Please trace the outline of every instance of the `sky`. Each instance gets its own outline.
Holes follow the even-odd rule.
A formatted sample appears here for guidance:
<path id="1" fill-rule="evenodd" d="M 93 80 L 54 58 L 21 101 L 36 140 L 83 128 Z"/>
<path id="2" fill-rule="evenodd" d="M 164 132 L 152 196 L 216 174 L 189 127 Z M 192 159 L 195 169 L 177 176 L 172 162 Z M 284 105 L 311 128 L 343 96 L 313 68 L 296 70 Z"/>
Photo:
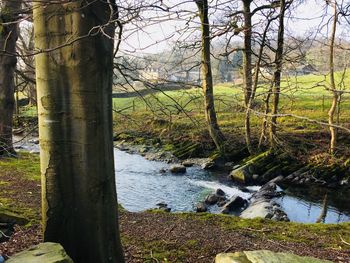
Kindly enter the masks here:
<path id="1" fill-rule="evenodd" d="M 133 25 L 129 25 L 127 29 L 122 43 L 121 50 L 126 53 L 149 54 L 159 53 L 161 51 L 166 50 L 171 48 L 174 41 L 178 39 L 192 41 L 194 36 L 199 34 L 199 20 L 195 15 L 197 8 L 195 4 L 192 0 L 186 1 L 171 1 L 171 4 L 180 3 L 174 10 L 179 11 L 179 16 L 180 20 L 173 20 L 176 16 L 173 11 L 169 17 L 164 16 L 165 12 L 161 10 L 150 12 L 146 12 L 142 14 L 144 18 L 141 28 L 137 29 Z M 302 36 L 306 34 L 310 31 L 315 32 L 321 22 L 321 18 L 324 13 L 325 4 L 319 4 L 323 1 L 308 0 L 305 4 L 299 5 L 293 13 L 298 15 L 286 20 L 286 26 L 293 35 Z M 218 10 L 210 9 L 211 14 L 210 17 L 211 21 L 219 21 L 222 14 L 222 9 L 220 4 Z M 323 26 L 320 32 L 326 35 L 328 28 Z M 151 17 L 160 16 L 161 22 L 156 21 Z M 187 26 L 188 30 L 187 34 L 180 31 Z M 185 24 L 189 20 L 193 21 L 187 24 Z M 187 13 L 182 13 L 185 9 Z M 215 0 L 216 3 L 221 1 Z"/>

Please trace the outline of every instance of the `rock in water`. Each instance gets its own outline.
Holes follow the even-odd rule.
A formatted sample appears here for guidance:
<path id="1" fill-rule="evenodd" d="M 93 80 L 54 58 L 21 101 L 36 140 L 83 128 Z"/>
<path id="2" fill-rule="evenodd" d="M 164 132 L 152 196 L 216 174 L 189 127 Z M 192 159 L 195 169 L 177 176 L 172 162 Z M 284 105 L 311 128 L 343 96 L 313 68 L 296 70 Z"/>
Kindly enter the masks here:
<path id="1" fill-rule="evenodd" d="M 190 160 L 186 160 L 182 162 L 182 166 L 183 165 L 186 167 L 192 167 L 194 164 L 194 162 Z"/>
<path id="2" fill-rule="evenodd" d="M 215 263 L 256 263 L 275 262 L 288 263 L 286 262 L 295 263 L 330 263 L 331 261 L 316 259 L 317 258 L 299 256 L 289 253 L 275 253 L 271 251 L 265 250 L 260 250 L 258 251 L 248 251 L 232 253 L 222 253 L 217 255 L 215 259 Z"/>
<path id="3" fill-rule="evenodd" d="M 241 183 L 248 183 L 252 181 L 252 175 L 249 170 L 250 166 L 249 165 L 246 165 L 242 166 L 232 170 L 229 176 L 232 180 Z"/>
<path id="4" fill-rule="evenodd" d="M 202 169 L 206 170 L 211 169 L 215 167 L 215 162 L 212 160 L 208 160 L 210 161 L 206 162 L 201 165 Z"/>
<path id="5" fill-rule="evenodd" d="M 209 205 L 213 205 L 216 204 L 219 200 L 219 196 L 218 196 L 215 194 L 211 194 L 207 196 L 205 200 L 205 203 Z"/>
<path id="6" fill-rule="evenodd" d="M 168 205 L 168 204 L 164 202 L 160 202 L 156 204 L 158 207 L 167 207 Z"/>
<path id="7" fill-rule="evenodd" d="M 204 202 L 201 202 L 197 204 L 196 207 L 196 212 L 207 212 L 207 207 Z"/>
<path id="8" fill-rule="evenodd" d="M 239 210 L 246 205 L 247 201 L 241 197 L 239 196 L 232 196 L 228 202 L 224 205 L 221 211 L 221 213 L 226 214 L 230 213 L 230 212 L 235 210 Z"/>
<path id="9" fill-rule="evenodd" d="M 277 185 L 275 184 L 284 178 L 279 176 L 269 182 L 261 187 L 259 191 L 254 194 L 250 200 L 250 203 L 247 208 L 239 215 L 243 218 L 256 218 L 258 217 L 270 219 L 277 221 L 289 221 L 289 219 L 285 212 L 281 210 L 278 204 L 274 200 L 274 198 L 281 196 L 281 192 L 276 192 Z"/>
<path id="10" fill-rule="evenodd" d="M 63 248 L 60 244 L 46 242 L 48 243 L 42 243 L 38 245 L 28 249 L 16 254 L 6 261 L 6 263 L 63 263 L 74 263 L 72 259 L 68 256 Z"/>
<path id="11" fill-rule="evenodd" d="M 218 188 L 215 193 L 216 195 L 221 196 L 225 196 L 225 193 L 222 189 Z"/>
<path id="12" fill-rule="evenodd" d="M 172 173 L 185 173 L 186 171 L 186 167 L 183 165 L 172 165 L 169 170 Z"/>

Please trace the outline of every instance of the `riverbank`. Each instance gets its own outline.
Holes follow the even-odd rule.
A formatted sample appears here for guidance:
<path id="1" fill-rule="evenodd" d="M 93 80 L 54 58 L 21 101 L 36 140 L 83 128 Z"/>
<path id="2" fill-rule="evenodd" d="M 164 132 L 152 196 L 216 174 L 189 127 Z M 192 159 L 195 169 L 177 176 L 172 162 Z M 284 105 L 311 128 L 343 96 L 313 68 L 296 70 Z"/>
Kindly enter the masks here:
<path id="1" fill-rule="evenodd" d="M 266 150 L 250 156 L 246 151 L 234 151 L 229 153 L 225 156 L 221 155 L 213 149 L 201 150 L 197 143 L 184 141 L 177 143 L 170 143 L 160 139 L 151 135 L 139 135 L 131 133 L 121 133 L 114 136 L 115 146 L 119 149 L 126 152 L 139 154 L 150 160 L 157 160 L 169 163 L 177 163 L 192 164 L 201 166 L 205 169 L 224 171 L 234 181 L 246 185 L 263 185 L 278 176 L 283 176 L 283 182 L 280 183 L 287 187 L 297 187 L 312 188 L 317 187 L 329 189 L 329 191 L 342 191 L 350 194 L 350 161 L 345 161 L 341 159 L 332 160 L 322 159 L 323 155 L 308 161 L 299 159 L 297 153 L 279 150 L 275 151 Z"/>
<path id="2" fill-rule="evenodd" d="M 170 262 L 210 262 L 216 254 L 224 251 L 229 252 L 256 249 L 268 249 L 274 251 L 292 252 L 299 255 L 312 256 L 337 262 L 350 262 L 350 247 L 347 243 L 350 239 L 350 223 L 334 224 L 304 224 L 280 222 L 258 219 L 251 220 L 223 215 L 184 213 L 166 213 L 155 211 L 136 213 L 131 213 L 121 209 L 120 214 L 120 221 L 122 241 L 124 246 L 127 262 L 166 262 L 165 258 Z M 0 160 L 0 183 L 1 187 L 0 198 L 1 206 L 5 206 L 30 220 L 30 224 L 26 226 L 16 227 L 16 231 L 9 241 L 0 244 L 0 253 L 9 256 L 16 252 L 41 241 L 39 221 L 40 215 L 40 182 L 38 156 L 26 153 L 20 153 L 18 159 L 6 160 Z"/>

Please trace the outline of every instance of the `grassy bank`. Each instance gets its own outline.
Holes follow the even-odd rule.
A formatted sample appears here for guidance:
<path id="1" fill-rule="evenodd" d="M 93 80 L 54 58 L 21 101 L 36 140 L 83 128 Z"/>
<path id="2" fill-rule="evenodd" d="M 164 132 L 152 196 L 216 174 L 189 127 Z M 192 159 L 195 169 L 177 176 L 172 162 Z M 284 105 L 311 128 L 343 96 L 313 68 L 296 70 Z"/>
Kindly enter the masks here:
<path id="1" fill-rule="evenodd" d="M 247 220 L 225 215 L 221 215 L 186 213 L 169 213 L 155 212 L 131 213 L 121 209 L 120 214 L 121 235 L 127 262 L 210 262 L 216 254 L 224 251 L 229 252 L 257 249 L 267 249 L 275 251 L 286 251 L 295 253 L 299 255 L 312 256 L 332 260 L 336 262 L 348 262 L 350 258 L 350 246 L 343 241 L 350 241 L 350 223 L 323 225 L 325 224 L 307 224 L 276 222 L 261 219 Z M 8 242 L 0 244 L 0 252 L 9 255 L 40 241 L 40 228 L 38 224 L 40 213 L 40 194 L 39 161 L 37 155 L 25 154 L 19 154 L 18 159 L 0 159 L 0 185 L 2 190 L 0 194 L 1 205 L 8 207 L 30 219 L 32 223 L 27 229 L 17 228 L 14 237 Z"/>

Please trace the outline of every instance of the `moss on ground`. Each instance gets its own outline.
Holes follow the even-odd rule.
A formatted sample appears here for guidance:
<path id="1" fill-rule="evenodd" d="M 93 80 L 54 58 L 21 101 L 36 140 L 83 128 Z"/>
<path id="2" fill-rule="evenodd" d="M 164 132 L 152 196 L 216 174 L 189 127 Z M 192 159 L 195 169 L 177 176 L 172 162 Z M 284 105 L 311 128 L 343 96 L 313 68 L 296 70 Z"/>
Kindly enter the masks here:
<path id="1" fill-rule="evenodd" d="M 319 223 L 311 224 L 288 222 L 278 222 L 267 219 L 258 218 L 254 219 L 245 219 L 238 217 L 227 215 L 204 213 L 197 214 L 189 213 L 181 213 L 173 215 L 189 219 L 194 219 L 203 220 L 211 224 L 211 223 L 218 224 L 225 229 L 230 230 L 243 231 L 252 233 L 257 237 L 266 238 L 278 241 L 285 241 L 303 243 L 307 245 L 311 245 L 315 243 L 315 240 L 320 241 L 323 248 L 340 249 L 345 246 L 341 239 L 350 240 L 350 222 L 337 224 L 323 224 Z"/>
<path id="2" fill-rule="evenodd" d="M 40 187 L 32 187 L 40 185 L 40 171 L 39 156 L 33 154 L 21 152 L 16 158 L 0 158 L 0 186 L 2 187 L 2 191 L 0 191 L 0 204 L 2 208 L 18 214 L 31 221 L 31 223 L 35 223 L 39 222 L 40 204 L 38 201 L 40 197 Z"/>
<path id="3" fill-rule="evenodd" d="M 40 169 L 39 156 L 37 155 L 24 152 L 19 152 L 17 158 L 4 158 L 0 159 L 1 174 L 2 173 L 7 173 L 5 172 L 16 174 L 20 174 L 17 176 L 26 176 L 27 179 L 31 180 L 40 181 Z M 7 182 L 5 183 L 9 183 L 11 182 Z"/>

